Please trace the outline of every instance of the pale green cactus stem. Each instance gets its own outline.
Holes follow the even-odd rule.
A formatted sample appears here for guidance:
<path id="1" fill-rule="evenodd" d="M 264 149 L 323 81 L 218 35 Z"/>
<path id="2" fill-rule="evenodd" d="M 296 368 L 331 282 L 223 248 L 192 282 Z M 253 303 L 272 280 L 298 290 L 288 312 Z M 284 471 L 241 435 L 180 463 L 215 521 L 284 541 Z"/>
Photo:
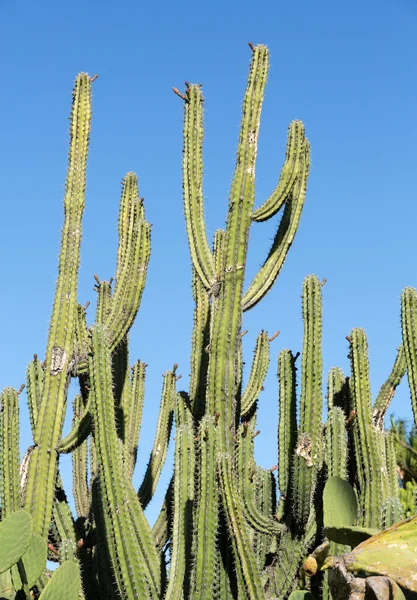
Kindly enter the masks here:
<path id="1" fill-rule="evenodd" d="M 205 408 L 205 400 L 206 382 L 208 362 L 208 353 L 206 349 L 209 343 L 210 307 L 209 295 L 201 281 L 201 280 L 193 268 L 192 281 L 192 288 L 195 305 L 194 312 L 194 323 L 192 335 L 191 357 L 190 358 L 191 367 L 189 389 L 189 394 L 193 413 L 196 419 L 200 419 L 203 416 Z"/>
<path id="2" fill-rule="evenodd" d="M 91 412 L 93 392 L 90 390 L 87 403 L 84 407 L 82 402 L 78 405 L 79 413 L 77 410 L 77 418 L 73 420 L 71 431 L 62 439 L 58 447 L 59 453 L 64 454 L 70 453 L 76 450 L 88 437 L 91 432 L 92 422 L 92 417 Z"/>
<path id="3" fill-rule="evenodd" d="M 396 358 L 391 372 L 388 378 L 381 387 L 381 388 L 375 401 L 372 412 L 373 423 L 379 430 L 384 431 L 384 419 L 389 405 L 394 395 L 396 388 L 400 383 L 407 369 L 406 358 L 403 345 L 402 343 L 398 349 Z"/>
<path id="4" fill-rule="evenodd" d="M 80 380 L 88 374 L 88 361 L 89 343 L 88 330 L 86 318 L 86 311 L 89 304 L 87 302 L 85 306 L 78 304 L 76 309 L 75 320 L 75 339 L 74 362 L 73 374 L 79 376 Z"/>
<path id="5" fill-rule="evenodd" d="M 36 353 L 33 359 L 28 365 L 26 373 L 26 389 L 31 427 L 33 436 L 35 435 L 36 425 L 40 403 L 41 401 L 44 376 L 44 371 Z"/>
<path id="6" fill-rule="evenodd" d="M 219 510 L 218 485 L 216 478 L 216 450 L 218 433 L 218 416 L 213 416 L 206 414 L 202 419 L 199 425 L 196 450 L 198 470 L 195 504 L 193 546 L 194 563 L 191 575 L 191 589 L 190 598 L 199 598 L 203 600 L 210 600 L 213 596 L 213 588 L 216 576 L 216 540 L 218 533 Z"/>
<path id="7" fill-rule="evenodd" d="M 141 485 L 138 492 L 138 496 L 144 509 L 151 500 L 157 485 L 166 457 L 172 427 L 176 395 L 176 373 L 177 365 L 174 365 L 173 369 L 165 373 L 164 377 L 160 408 L 154 442 L 147 468 Z"/>
<path id="8" fill-rule="evenodd" d="M 269 364 L 269 337 L 267 332 L 263 331 L 258 335 L 256 343 L 250 376 L 247 384 L 241 398 L 241 408 L 240 410 L 242 417 L 248 414 L 253 408 L 263 387 Z"/>
<path id="9" fill-rule="evenodd" d="M 294 186 L 302 168 L 301 164 L 303 159 L 305 136 L 305 130 L 302 121 L 295 120 L 289 124 L 285 162 L 281 170 L 280 177 L 277 185 L 269 198 L 257 209 L 252 213 L 252 220 L 259 222 L 265 221 L 275 215 L 281 208 L 285 202 L 289 200 Z"/>
<path id="10" fill-rule="evenodd" d="M 346 426 L 345 423 L 346 419 L 343 411 L 339 406 L 335 406 L 329 410 L 325 428 L 326 442 L 326 459 L 328 477 L 337 476 L 347 480 L 347 470 L 348 450 Z"/>
<path id="11" fill-rule="evenodd" d="M 243 297 L 243 310 L 245 311 L 254 307 L 270 290 L 274 284 L 280 272 L 293 241 L 298 228 L 305 199 L 307 181 L 310 168 L 310 148 L 308 140 L 304 139 L 302 155 L 298 168 L 299 169 L 297 178 L 291 192 L 291 197 L 287 202 L 278 228 L 269 253 L 264 263 L 253 279 Z"/>
<path id="12" fill-rule="evenodd" d="M 294 458 L 294 475 L 292 493 L 294 504 L 292 511 L 300 532 L 304 530 L 310 515 L 312 500 L 315 488 L 322 442 L 321 427 L 322 402 L 322 300 L 321 283 L 316 276 L 308 276 L 303 283 L 302 308 L 304 323 L 304 336 L 302 356 L 301 380 L 300 418 L 297 442 Z"/>
<path id="13" fill-rule="evenodd" d="M 19 470 L 20 468 L 19 459 L 20 455 L 19 446 L 19 402 L 18 391 L 10 387 L 6 387 L 0 394 L 0 491 L 1 520 L 3 520 L 9 516 L 20 508 L 21 495 Z"/>
<path id="14" fill-rule="evenodd" d="M 406 359 L 407 373 L 409 383 L 410 393 L 415 425 L 417 426 L 417 292 L 414 288 L 408 287 L 403 290 L 401 298 L 401 308 L 402 336 Z"/>
<path id="15" fill-rule="evenodd" d="M 95 441 L 98 459 L 100 490 L 97 500 L 100 506 L 99 520 L 105 528 L 109 554 L 113 567 L 114 574 L 120 594 L 129 600 L 145 598 L 149 595 L 156 600 L 160 595 L 160 586 L 159 559 L 149 526 L 124 466 L 123 451 L 117 434 L 112 389 L 112 381 L 110 357 L 110 345 L 106 328 L 97 324 L 92 330 L 92 347 L 93 355 L 90 366 L 90 375 L 94 389 L 94 419 Z"/>
<path id="16" fill-rule="evenodd" d="M 87 74 L 80 74 L 76 80 L 73 93 L 73 103 L 71 121 L 69 163 L 64 201 L 65 215 L 59 263 L 59 272 L 46 352 L 44 385 L 34 441 L 37 445 L 31 457 L 27 484 L 25 508 L 33 515 L 34 531 L 46 538 L 48 533 L 54 495 L 57 463 L 57 448 L 60 438 L 65 413 L 66 397 L 71 370 L 70 360 L 73 352 L 74 341 L 77 286 L 81 236 L 81 223 L 85 197 L 86 163 L 87 159 L 91 114 L 91 80 Z"/>
<path id="17" fill-rule="evenodd" d="M 202 189 L 203 175 L 202 151 L 203 143 L 203 98 L 200 86 L 196 85 L 188 85 L 185 98 L 184 125 L 183 181 L 184 205 L 187 231 L 192 261 L 194 267 L 206 289 L 210 289 L 215 280 L 214 260 L 207 239 L 204 217 L 203 187 Z"/>
<path id="18" fill-rule="evenodd" d="M 104 323 L 108 316 L 110 310 L 112 297 L 112 281 L 99 280 L 99 278 L 95 275 L 96 283 L 94 287 L 97 293 L 96 313 L 95 315 L 96 323 Z"/>
<path id="19" fill-rule="evenodd" d="M 73 494 L 76 510 L 79 517 L 87 517 L 90 511 L 90 502 L 88 486 L 88 449 L 87 440 L 85 440 L 72 451 Z M 74 398 L 73 405 L 73 429 L 81 419 L 80 413 L 83 409 L 82 397 L 78 395 Z"/>
<path id="20" fill-rule="evenodd" d="M 258 512 L 265 517 L 270 519 L 274 518 L 274 513 L 276 509 L 276 484 L 274 476 L 271 470 L 267 470 L 257 465 L 254 480 L 253 493 Z M 264 568 L 266 557 L 271 548 L 272 536 L 264 533 L 255 533 L 252 543 L 258 566 L 261 573 Z"/>
<path id="21" fill-rule="evenodd" d="M 381 473 L 380 450 L 376 435 L 377 431 L 372 425 L 372 413 L 367 340 L 365 332 L 358 328 L 352 331 L 349 337 L 351 365 L 352 374 L 350 379 L 352 403 L 351 409 L 355 411 L 355 418 L 353 422 L 353 434 L 356 465 L 356 473 L 360 494 L 360 506 L 362 515 L 360 525 L 366 527 L 378 527 L 379 523 L 380 511 L 383 494 Z"/>
<path id="22" fill-rule="evenodd" d="M 170 524 L 172 520 L 172 513 L 174 486 L 174 478 L 172 477 L 167 490 L 161 509 L 152 529 L 152 535 L 158 550 L 161 550 L 169 540 L 170 532 Z"/>
<path id="23" fill-rule="evenodd" d="M 349 394 L 348 383 L 342 370 L 338 367 L 332 367 L 328 374 L 327 398 L 328 410 L 330 410 L 334 407 L 341 407 L 347 417 L 349 409 Z"/>
<path id="24" fill-rule="evenodd" d="M 291 492 L 293 473 L 293 460 L 297 437 L 297 428 L 296 413 L 297 409 L 296 388 L 296 375 L 295 358 L 289 349 L 283 349 L 278 355 L 279 406 L 278 443 L 278 480 L 280 495 L 277 512 L 277 516 L 279 520 L 286 520 L 291 503 Z"/>
<path id="25" fill-rule="evenodd" d="M 131 392 L 128 397 L 129 405 L 125 399 L 123 406 L 123 413 L 125 417 L 125 437 L 124 441 L 125 461 L 128 472 L 132 475 L 134 470 L 137 458 L 138 443 L 144 402 L 145 388 L 145 384 L 146 364 L 139 360 L 132 366 L 131 385 Z"/>
<path id="26" fill-rule="evenodd" d="M 177 394 L 176 408 L 175 412 L 176 428 L 174 468 L 174 501 L 169 580 L 165 596 L 166 600 L 177 600 L 183 597 L 187 599 L 189 592 L 189 575 L 191 566 L 190 562 L 191 556 L 190 549 L 188 545 L 191 539 L 194 495 L 194 485 L 195 463 L 193 418 L 190 408 L 186 403 L 183 395 Z"/>

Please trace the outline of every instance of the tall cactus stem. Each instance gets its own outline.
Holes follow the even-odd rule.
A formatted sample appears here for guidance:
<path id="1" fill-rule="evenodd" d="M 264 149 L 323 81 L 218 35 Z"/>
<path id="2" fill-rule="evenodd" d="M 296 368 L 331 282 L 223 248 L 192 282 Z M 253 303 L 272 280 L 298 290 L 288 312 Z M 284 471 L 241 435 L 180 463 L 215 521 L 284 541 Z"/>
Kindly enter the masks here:
<path id="1" fill-rule="evenodd" d="M 20 468 L 19 459 L 20 455 L 19 446 L 19 413 L 18 392 L 13 388 L 7 387 L 0 394 L 0 464 L 0 493 L 1 519 L 3 520 L 20 508 L 21 495 L 20 484 L 20 476 L 19 472 Z"/>
<path id="2" fill-rule="evenodd" d="M 381 387 L 373 407 L 372 415 L 373 423 L 380 431 L 384 431 L 384 420 L 386 412 L 393 397 L 397 386 L 399 385 L 407 369 L 406 358 L 403 345 L 402 343 L 398 349 L 396 358 L 391 372 L 387 379 Z"/>
<path id="3" fill-rule="evenodd" d="M 408 378 L 415 426 L 417 426 L 417 293 L 416 289 L 408 287 L 403 290 L 401 298 L 401 311 L 402 333 L 403 344 L 405 352 Z"/>
<path id="4" fill-rule="evenodd" d="M 241 415 L 243 417 L 250 412 L 256 402 L 263 387 L 269 364 L 269 341 L 268 332 L 262 331 L 258 336 L 256 343 L 251 371 L 248 382 L 241 398 Z"/>

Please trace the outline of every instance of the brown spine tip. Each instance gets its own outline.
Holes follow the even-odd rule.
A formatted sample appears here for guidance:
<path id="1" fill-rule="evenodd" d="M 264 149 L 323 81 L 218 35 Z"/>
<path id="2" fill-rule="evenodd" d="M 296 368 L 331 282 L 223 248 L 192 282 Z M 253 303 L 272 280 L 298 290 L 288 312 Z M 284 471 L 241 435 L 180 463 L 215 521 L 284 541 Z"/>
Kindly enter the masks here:
<path id="1" fill-rule="evenodd" d="M 352 341 L 352 337 L 348 336 L 346 336 L 346 339 L 351 345 Z"/>
<path id="2" fill-rule="evenodd" d="M 22 392 L 25 387 L 25 384 L 22 384 L 19 389 L 17 393 L 18 393 L 18 395 Z"/>
<path id="3" fill-rule="evenodd" d="M 255 52 L 255 48 L 253 43 L 252 42 L 248 42 L 248 44 L 250 48 L 253 51 L 251 52 Z"/>
<path id="4" fill-rule="evenodd" d="M 60 554 L 56 549 L 51 543 L 48 543 L 47 546 L 48 549 L 55 554 L 55 555 L 60 556 Z"/>
<path id="5" fill-rule="evenodd" d="M 248 329 L 244 330 L 241 334 L 241 337 L 245 336 L 248 332 Z"/>
<path id="6" fill-rule="evenodd" d="M 34 361 L 36 362 L 38 359 L 38 355 L 35 353 L 33 356 Z"/>
<path id="7" fill-rule="evenodd" d="M 90 302 L 91 301 L 87 301 L 83 307 L 84 312 L 86 309 L 87 311 L 88 306 L 89 308 Z"/>
<path id="8" fill-rule="evenodd" d="M 185 95 L 180 92 L 177 88 L 173 87 L 172 89 L 174 93 L 180 97 L 181 99 L 185 101 L 186 99 Z"/>
<path id="9" fill-rule="evenodd" d="M 175 381 L 177 381 L 181 379 L 182 377 L 181 373 L 180 375 L 178 375 L 175 379 Z"/>
<path id="10" fill-rule="evenodd" d="M 323 278 L 323 280 L 321 282 L 321 286 L 324 286 L 326 284 L 327 280 L 327 278 Z"/>
<path id="11" fill-rule="evenodd" d="M 90 79 L 91 83 L 92 83 L 98 78 L 98 74 L 96 74 Z"/>
<path id="12" fill-rule="evenodd" d="M 253 439 L 258 436 L 261 432 L 262 431 L 258 430 L 253 434 L 252 439 Z"/>
<path id="13" fill-rule="evenodd" d="M 278 465 L 274 465 L 270 470 L 272 472 L 278 469 Z"/>
<path id="14" fill-rule="evenodd" d="M 185 81 L 185 85 L 187 89 L 190 87 L 190 83 L 187 81 Z"/>
<path id="15" fill-rule="evenodd" d="M 175 373 L 178 367 L 178 365 L 176 362 L 173 366 L 172 371 L 172 372 L 175 376 Z"/>
<path id="16" fill-rule="evenodd" d="M 280 333 L 280 331 L 277 331 L 274 335 L 269 338 L 269 342 L 272 342 Z"/>
<path id="17" fill-rule="evenodd" d="M 100 285 L 100 281 L 98 275 L 94 273 L 93 276 L 98 285 Z"/>

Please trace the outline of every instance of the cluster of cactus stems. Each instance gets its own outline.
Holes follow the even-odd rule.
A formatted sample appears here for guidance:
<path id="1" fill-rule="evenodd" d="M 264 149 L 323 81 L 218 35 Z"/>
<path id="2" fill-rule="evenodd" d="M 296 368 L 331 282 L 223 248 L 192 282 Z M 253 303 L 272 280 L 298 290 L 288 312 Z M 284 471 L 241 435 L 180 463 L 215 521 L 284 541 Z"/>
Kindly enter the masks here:
<path id="1" fill-rule="evenodd" d="M 329 371 L 326 424 L 322 423 L 322 284 L 315 275 L 305 278 L 302 295 L 304 338 L 297 376 L 298 354 L 284 348 L 278 355 L 277 373 L 279 382 L 278 475 L 257 465 L 254 456 L 258 398 L 268 370 L 272 337 L 264 330 L 258 335 L 247 385 L 242 387 L 242 314 L 259 303 L 275 283 L 299 225 L 310 167 L 310 148 L 301 120 L 289 125 L 285 161 L 275 189 L 259 207 L 255 208 L 255 171 L 260 120 L 269 63 L 267 47 L 251 45 L 252 54 L 225 230 L 217 230 L 210 245 L 205 228 L 203 193 L 203 94 L 200 86 L 186 83 L 185 93 L 174 90 L 184 101 L 184 134 L 183 183 L 185 220 L 192 263 L 192 289 L 195 303 L 189 390 L 177 390 L 177 364 L 165 373 L 157 428 L 145 475 L 138 491 L 132 486 L 145 393 L 146 364 L 139 360 L 130 368 L 128 334 L 140 306 L 150 254 L 150 231 L 135 173 L 128 173 L 123 181 L 118 228 L 119 239 L 115 282 L 96 279 L 97 301 L 95 324 L 88 329 L 85 309 L 76 299 L 91 113 L 91 77 L 80 73 L 75 82 L 71 120 L 69 163 L 64 203 L 65 219 L 62 234 L 57 284 L 44 363 L 35 355 L 27 370 L 27 393 L 33 442 L 19 465 L 19 391 L 7 387 L 1 394 L 0 431 L 0 598 L 108 599 L 229 600 L 285 599 L 292 593 L 330 595 L 328 580 L 314 584 L 317 571 L 302 567 L 303 561 L 328 531 L 332 556 L 355 546 L 325 506 L 338 505 L 333 488 L 355 501 L 354 517 L 345 525 L 368 532 L 391 526 L 405 516 L 399 497 L 394 434 L 384 431 L 384 418 L 395 389 L 407 370 L 414 413 L 417 417 L 417 291 L 406 288 L 402 298 L 403 341 L 391 373 L 372 404 L 365 331 L 354 328 L 349 337 L 351 369 L 349 378 L 337 367 Z M 283 210 L 268 256 L 246 289 L 245 274 L 250 226 L 272 218 Z M 156 490 L 175 422 L 174 470 L 161 510 L 152 529 L 144 512 Z M 59 455 L 71 452 L 76 517 L 71 513 L 59 473 Z M 80 391 L 73 401 L 72 431 L 63 437 L 69 382 L 76 377 Z M 61 564 L 54 573 L 46 568 L 46 558 Z"/>

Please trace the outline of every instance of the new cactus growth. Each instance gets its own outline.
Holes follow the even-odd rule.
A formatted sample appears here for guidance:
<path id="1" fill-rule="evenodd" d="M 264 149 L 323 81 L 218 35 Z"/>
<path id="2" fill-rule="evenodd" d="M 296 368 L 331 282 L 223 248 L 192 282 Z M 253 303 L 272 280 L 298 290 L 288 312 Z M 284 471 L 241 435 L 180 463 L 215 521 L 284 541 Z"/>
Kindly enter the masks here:
<path id="1" fill-rule="evenodd" d="M 346 550 L 337 544 L 372 536 L 369 526 L 383 527 L 400 518 L 394 437 L 383 432 L 383 420 L 394 391 L 407 369 L 415 408 L 415 379 L 413 371 L 417 353 L 414 326 L 417 302 L 414 290 L 403 292 L 403 341 L 392 371 L 372 407 L 365 332 L 356 328 L 350 336 L 352 371 L 349 381 L 338 368 L 329 373 L 327 424 L 322 424 L 322 282 L 313 274 L 303 284 L 304 339 L 300 363 L 301 394 L 297 397 L 297 355 L 286 349 L 279 352 L 278 488 L 274 472 L 256 465 L 254 451 L 257 410 L 269 363 L 272 338 L 262 329 L 258 336 L 247 384 L 243 389 L 243 313 L 258 304 L 274 285 L 296 234 L 305 199 L 311 150 L 301 120 L 289 124 L 285 161 L 277 185 L 268 199 L 255 209 L 255 172 L 261 113 L 269 64 L 268 48 L 250 44 L 252 55 L 243 105 L 235 168 L 230 191 L 225 230 L 216 230 L 212 244 L 208 239 L 204 218 L 203 183 L 203 93 L 200 85 L 186 83 L 185 93 L 175 90 L 184 103 L 184 212 L 192 265 L 191 282 L 194 304 L 189 391 L 177 391 L 177 365 L 165 373 L 157 428 L 147 469 L 139 490 L 133 489 L 132 476 L 138 457 L 138 442 L 145 392 L 146 364 L 138 359 L 130 370 L 129 333 L 142 300 L 150 254 L 150 229 L 134 172 L 123 178 L 118 227 L 119 239 L 115 280 L 104 281 L 95 274 L 97 301 L 94 326 L 87 327 L 86 309 L 77 302 L 77 286 L 91 111 L 91 78 L 83 72 L 75 81 L 71 119 L 69 163 L 64 204 L 65 217 L 60 250 L 59 271 L 44 364 L 35 355 L 27 370 L 27 394 L 34 444 L 26 453 L 19 472 L 18 425 L 18 391 L 7 387 L 0 397 L 0 597 L 9 599 L 97 600 L 259 600 L 311 598 L 317 587 L 309 584 L 328 554 Z M 244 289 L 250 227 L 275 217 L 282 210 L 270 251 L 248 287 Z M 153 497 L 165 461 L 175 421 L 175 456 L 172 476 L 158 518 L 151 530 L 144 511 Z M 73 489 L 77 518 L 71 514 L 59 471 L 59 454 L 72 453 Z M 78 381 L 79 392 L 74 400 L 71 432 L 62 435 L 71 378 Z M 351 551 L 342 563 L 355 572 L 369 559 L 363 547 Z M 325 533 L 330 540 L 314 551 L 308 569 L 301 570 L 303 561 Z M 46 558 L 61 564 L 53 575 L 46 567 Z M 409 525 L 399 527 L 409 546 Z M 409 576 L 396 566 L 394 580 Z M 339 512 L 338 502 L 350 507 Z M 329 597 L 326 585 L 321 597 Z M 361 513 L 356 515 L 356 497 Z"/>

